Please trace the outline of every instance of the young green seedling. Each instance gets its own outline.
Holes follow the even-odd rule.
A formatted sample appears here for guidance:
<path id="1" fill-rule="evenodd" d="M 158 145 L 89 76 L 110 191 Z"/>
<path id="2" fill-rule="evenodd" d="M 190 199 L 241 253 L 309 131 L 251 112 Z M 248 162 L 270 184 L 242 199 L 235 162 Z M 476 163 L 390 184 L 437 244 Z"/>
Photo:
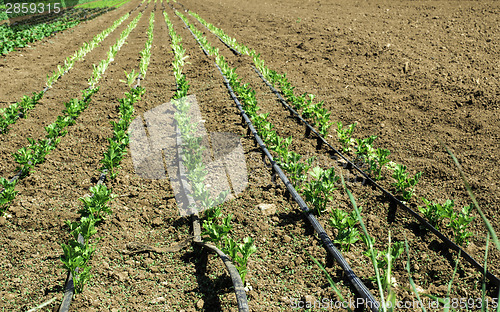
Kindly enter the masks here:
<path id="1" fill-rule="evenodd" d="M 336 188 L 336 184 L 340 178 L 335 175 L 334 168 L 330 168 L 326 170 L 319 167 L 315 167 L 310 171 L 311 179 L 304 187 L 305 200 L 311 204 L 314 208 L 317 214 L 320 215 L 326 208 L 327 202 L 333 199 L 332 193 Z"/>
<path id="2" fill-rule="evenodd" d="M 397 163 L 394 167 L 394 171 L 392 177 L 397 181 L 391 185 L 395 186 L 397 192 L 401 194 L 403 200 L 408 201 L 413 195 L 414 189 L 419 180 L 422 175 L 422 172 L 418 172 L 414 177 L 410 178 L 409 179 L 408 174 L 406 171 L 406 166 Z"/>
<path id="3" fill-rule="evenodd" d="M 357 218 L 355 210 L 350 214 L 338 208 L 330 210 L 330 217 L 329 221 L 330 225 L 338 230 L 338 234 L 334 240 L 334 242 L 340 245 L 342 250 L 349 251 L 351 245 L 359 240 L 359 230 L 354 226 L 358 223 Z"/>
<path id="4" fill-rule="evenodd" d="M 346 153 L 352 150 L 350 146 L 355 142 L 352 138 L 352 136 L 356 123 L 351 124 L 345 128 L 343 128 L 343 125 L 341 121 L 337 122 L 337 127 L 336 131 L 337 131 L 338 140 L 341 144 L 343 153 Z"/>
<path id="5" fill-rule="evenodd" d="M 139 75 L 139 72 L 137 72 L 136 74 L 135 69 L 131 71 L 133 72 L 128 73 L 124 70 L 125 75 L 126 79 L 127 80 L 124 80 L 120 79 L 120 82 L 126 83 L 130 88 Z"/>
<path id="6" fill-rule="evenodd" d="M 422 199 L 426 206 L 424 207 L 418 207 L 419 210 L 437 230 L 440 226 L 440 220 L 447 218 L 451 218 L 454 213 L 453 211 L 454 203 L 452 200 L 448 200 L 443 204 L 432 202 L 424 198 Z"/>
<path id="7" fill-rule="evenodd" d="M 372 249 L 375 253 L 375 258 L 377 262 L 377 267 L 383 277 L 381 280 L 383 290 L 386 291 L 392 286 L 392 282 L 390 277 L 393 266 L 395 260 L 400 257 L 404 250 L 404 243 L 399 241 L 388 245 L 387 251 L 383 252 L 376 249 Z M 368 246 L 368 240 L 365 234 L 361 234 L 361 237 L 364 243 Z M 366 250 L 364 254 L 365 256 L 370 257 L 370 251 Z M 376 277 L 370 277 L 370 280 L 376 281 Z M 369 239 L 374 243 L 374 238 L 372 237 Z"/>
<path id="8" fill-rule="evenodd" d="M 82 197 L 78 199 L 83 203 L 82 213 L 87 216 L 91 216 L 98 222 L 105 219 L 105 214 L 111 214 L 112 212 L 107 203 L 116 196 L 112 195 L 112 190 L 107 188 L 104 184 L 98 184 L 90 188 L 92 196 L 88 197 Z"/>
<path id="9" fill-rule="evenodd" d="M 6 179 L 4 178 L 0 178 L 0 192 L 2 188 L 4 190 L 3 191 L 0 195 L 0 216 L 3 216 L 10 203 L 15 197 L 18 192 L 14 190 L 16 183 L 16 181 L 10 182 Z"/>
<path id="10" fill-rule="evenodd" d="M 70 271 L 73 277 L 73 281 L 75 289 L 75 293 L 82 293 L 83 287 L 91 278 L 90 270 L 91 268 L 88 263 L 92 255 L 95 251 L 95 245 L 91 245 L 86 243 L 82 244 L 75 238 L 74 240 L 70 240 L 69 244 L 62 244 L 64 255 L 61 259 L 64 268 Z"/>
<path id="11" fill-rule="evenodd" d="M 468 231 L 470 224 L 475 218 L 471 216 L 472 204 L 467 206 L 463 207 L 462 212 L 458 213 L 453 212 L 450 219 L 450 224 L 447 226 L 450 227 L 454 230 L 455 236 L 455 242 L 459 245 L 463 245 L 467 246 L 469 242 L 469 238 L 474 234 Z"/>

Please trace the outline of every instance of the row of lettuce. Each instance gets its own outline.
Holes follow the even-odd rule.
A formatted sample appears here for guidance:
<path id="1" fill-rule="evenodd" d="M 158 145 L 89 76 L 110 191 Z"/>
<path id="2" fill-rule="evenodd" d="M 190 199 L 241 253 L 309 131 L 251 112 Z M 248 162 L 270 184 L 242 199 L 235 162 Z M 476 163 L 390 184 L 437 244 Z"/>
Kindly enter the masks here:
<path id="1" fill-rule="evenodd" d="M 204 211 L 205 215 L 202 225 L 203 229 L 202 236 L 205 241 L 213 243 L 233 260 L 244 284 L 247 273 L 247 265 L 249 257 L 257 251 L 253 238 L 247 237 L 240 242 L 232 237 L 229 233 L 233 227 L 231 223 L 232 214 L 223 216 L 221 206 L 228 194 L 227 190 L 214 196 L 207 187 L 205 181 L 207 174 L 206 166 L 203 162 L 203 154 L 206 148 L 201 143 L 203 138 L 195 133 L 199 122 L 191 120 L 189 112 L 191 108 L 191 102 L 186 98 L 189 88 L 188 82 L 182 72 L 187 56 L 181 42 L 182 38 L 176 33 L 166 12 L 164 12 L 165 21 L 167 25 L 172 42 L 171 46 L 174 53 L 173 70 L 177 85 L 177 91 L 174 96 L 176 112 L 175 118 L 182 142 L 181 148 L 182 152 L 182 163 L 186 168 L 188 180 L 192 190 L 193 206 L 189 208 L 195 213 L 199 211 Z"/>
<path id="2" fill-rule="evenodd" d="M 91 239 L 97 232 L 96 227 L 105 220 L 107 215 L 112 213 L 108 203 L 115 197 L 103 182 L 90 188 L 91 196 L 79 198 L 83 205 L 80 211 L 81 218 L 77 221 L 66 221 L 71 233 L 72 239 L 66 244 L 61 245 L 65 256 L 61 259 L 65 268 L 72 273 L 75 292 L 80 293 L 85 285 L 91 278 L 91 272 L 90 260 L 96 249 L 96 242 Z M 129 143 L 128 128 L 132 120 L 134 112 L 134 105 L 146 91 L 140 85 L 132 86 L 134 80 L 132 73 L 126 75 L 129 88 L 124 97 L 118 100 L 119 104 L 117 109 L 121 117 L 118 122 L 112 120 L 113 136 L 108 139 L 109 145 L 101 160 L 102 166 L 101 171 L 112 179 L 116 178 L 121 161 L 126 154 L 126 149 Z M 126 41 L 129 34 L 137 25 L 143 13 L 141 13 L 132 21 L 122 33 L 116 44 L 109 49 L 108 59 L 101 61 L 95 68 L 94 75 L 88 80 L 91 85 L 98 83 L 99 77 L 96 71 L 102 74 L 113 59 L 115 54 Z M 153 37 L 153 26 L 148 29 L 148 40 L 145 48 L 141 51 L 141 55 L 150 54 L 151 46 L 150 42 Z M 149 64 L 149 59 L 144 63 L 141 58 L 142 68 L 144 75 Z M 154 15 L 151 13 L 149 25 L 153 25 Z"/>
<path id="3" fill-rule="evenodd" d="M 18 165 L 20 171 L 19 178 L 26 176 L 34 166 L 43 162 L 46 156 L 59 142 L 61 137 L 68 133 L 64 129 L 68 126 L 73 124 L 78 116 L 88 105 L 93 94 L 97 92 L 97 88 L 84 90 L 82 99 L 73 99 L 65 103 L 65 109 L 63 115 L 59 116 L 55 122 L 45 127 L 47 133 L 46 138 L 38 141 L 28 138 L 29 146 L 21 148 L 13 155 Z M 46 83 L 49 88 L 63 75 L 71 69 L 76 61 L 80 61 L 91 51 L 96 47 L 125 20 L 130 16 L 127 13 L 116 21 L 108 28 L 96 36 L 89 42 L 83 44 L 72 56 L 67 57 L 63 66 L 58 66 L 57 70 L 47 77 Z M 30 97 L 24 96 L 22 100 L 4 109 L 0 110 L 1 115 L 0 120 L 0 129 L 2 133 L 6 132 L 8 126 L 16 122 L 21 114 L 26 117 L 28 111 L 34 107 L 43 96 L 45 92 L 45 90 Z M 0 194 L 0 215 L 3 215 L 14 199 L 17 193 L 14 189 L 19 179 L 10 180 L 2 177 L 0 180 L 0 185 L 5 189 Z M 95 67 L 93 75 L 100 78 L 102 74 Z M 98 82 L 94 80 L 94 85 Z"/>
<path id="4" fill-rule="evenodd" d="M 62 115 L 58 116 L 55 122 L 45 127 L 47 133 L 46 138 L 36 141 L 29 138 L 29 145 L 20 149 L 13 155 L 18 165 L 19 173 L 16 178 L 11 181 L 0 177 L 0 183 L 5 190 L 0 194 L 0 213 L 3 215 L 18 192 L 14 190 L 16 183 L 31 172 L 34 167 L 44 162 L 46 157 L 60 142 L 62 137 L 68 134 L 66 128 L 74 124 L 79 116 L 89 105 L 93 95 L 99 90 L 98 85 L 108 67 L 126 41 L 129 35 L 137 25 L 143 13 L 139 13 L 120 35 L 115 44 L 110 47 L 106 57 L 93 67 L 92 75 L 88 80 L 89 88 L 82 90 L 82 99 L 74 98 L 66 103 Z M 91 237 L 97 232 L 96 227 L 111 211 L 107 203 L 112 199 L 111 191 L 103 184 L 99 184 L 89 189 L 93 196 L 80 198 L 83 204 L 80 220 L 73 222 L 67 221 L 73 239 L 66 244 L 62 244 L 64 255 L 61 259 L 64 265 L 72 274 L 76 292 L 81 292 L 85 283 L 90 279 L 90 271 L 89 260 L 95 250 L 95 243 L 91 241 Z M 111 123 L 114 132 L 113 137 L 108 139 L 109 146 L 101 161 L 103 165 L 101 170 L 107 172 L 112 179 L 116 177 L 120 161 L 126 153 L 126 148 L 129 140 L 127 131 L 134 112 L 133 104 L 139 100 L 145 89 L 137 85 L 125 93 L 125 97 L 119 100 L 120 121 Z M 57 70 L 47 77 L 47 89 L 51 87 L 59 78 L 71 69 L 76 61 L 80 61 L 122 23 L 130 16 L 128 12 L 113 23 L 113 25 L 94 37 L 90 42 L 86 43 L 71 56 L 67 57 L 63 66 L 58 66 Z M 3 132 L 19 118 L 20 111 L 25 117 L 28 110 L 32 108 L 44 94 L 45 90 L 40 93 L 36 93 L 33 97 L 24 97 L 23 100 L 3 110 Z M 152 12 L 146 47 L 141 53 L 140 71 L 144 77 L 148 67 L 152 44 L 153 26 L 154 17 Z M 135 80 L 128 74 L 127 81 Z M 81 235 L 83 241 L 78 239 Z"/>
<path id="5" fill-rule="evenodd" d="M 362 139 L 352 137 L 356 124 L 344 125 L 340 122 L 334 123 L 330 121 L 330 113 L 323 107 L 324 101 L 314 102 L 315 95 L 305 93 L 300 95 L 296 95 L 295 88 L 288 80 L 285 74 L 280 74 L 270 69 L 265 65 L 264 61 L 256 51 L 241 44 L 218 28 L 202 19 L 198 14 L 189 11 L 192 16 L 240 53 L 252 57 L 256 67 L 273 86 L 278 87 L 285 98 L 297 111 L 301 112 L 302 117 L 318 128 L 320 134 L 327 137 L 329 128 L 334 124 L 338 140 L 344 153 L 354 153 L 355 161 L 376 181 L 384 179 L 383 170 L 389 170 L 394 181 L 390 184 L 403 201 L 409 201 L 414 194 L 415 188 L 422 175 L 421 171 L 412 176 L 405 165 L 395 163 L 388 158 L 390 151 L 382 148 L 376 148 L 372 145 L 377 137 L 373 136 Z M 270 147 L 279 155 L 278 160 L 283 169 L 290 173 L 290 180 L 300 189 L 304 189 L 306 199 L 315 207 L 318 214 L 325 210 L 326 203 L 339 178 L 329 169 L 311 168 L 313 159 L 305 159 L 288 149 L 291 143 L 291 137 L 282 139 L 276 136 L 272 126 L 265 123 L 261 129 L 262 137 L 270 139 Z M 458 212 L 453 209 L 455 203 L 449 199 L 442 204 L 422 198 L 424 206 L 419 207 L 419 211 L 437 228 L 447 219 L 446 226 L 453 230 L 456 243 L 462 245 L 467 245 L 472 234 L 468 229 L 473 219 L 471 215 L 471 205 L 465 206 Z M 311 169 L 312 180 L 307 181 L 307 172 Z M 229 71 L 228 77 L 235 75 L 233 71 Z M 259 125 L 261 117 L 257 117 L 257 125 Z M 267 113 L 256 116 L 268 117 Z M 251 107 L 250 112 L 257 110 Z"/>
<path id="6" fill-rule="evenodd" d="M 24 116 L 26 119 L 28 111 L 36 105 L 44 95 L 47 90 L 53 86 L 53 84 L 65 74 L 72 69 L 75 63 L 83 60 L 85 56 L 95 48 L 125 20 L 129 17 L 128 13 L 117 20 L 109 27 L 97 35 L 91 40 L 88 43 L 86 42 L 76 51 L 65 59 L 64 65 L 58 65 L 56 70 L 55 70 L 49 75 L 47 75 L 46 84 L 47 87 L 39 93 L 35 93 L 31 96 L 24 96 L 20 101 L 13 104 L 6 108 L 0 109 L 0 133 L 4 133 L 8 131 L 8 126 L 15 123 L 20 116 Z"/>

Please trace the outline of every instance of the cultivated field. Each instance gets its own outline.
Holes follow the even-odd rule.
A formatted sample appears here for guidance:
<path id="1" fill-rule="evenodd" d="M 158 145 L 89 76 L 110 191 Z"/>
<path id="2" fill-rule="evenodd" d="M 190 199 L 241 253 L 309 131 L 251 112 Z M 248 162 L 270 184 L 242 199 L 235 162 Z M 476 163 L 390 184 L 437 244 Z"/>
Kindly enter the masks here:
<path id="1" fill-rule="evenodd" d="M 420 297 L 428 311 L 444 309 L 443 300 L 435 308 L 437 298 L 446 299 L 455 311 L 497 310 L 500 283 L 500 243 L 488 233 L 500 233 L 498 218 L 500 194 L 500 4 L 496 1 L 389 1 L 377 2 L 334 0 L 256 0 L 252 1 L 218 0 L 147 1 L 108 2 L 109 10 L 95 9 L 78 17 L 78 22 L 0 56 L 0 170 L 4 190 L 0 199 L 0 311 L 27 311 L 40 305 L 39 311 L 58 311 L 64 295 L 69 263 L 78 263 L 80 275 L 69 311 L 239 311 L 233 282 L 219 257 L 196 241 L 192 217 L 180 217 L 175 191 L 168 176 L 153 180 L 137 173 L 125 133 L 133 119 L 172 100 L 195 95 L 207 133 L 227 132 L 240 139 L 248 184 L 232 181 L 232 190 L 242 185 L 245 190 L 220 206 L 220 215 L 200 213 L 203 240 L 221 248 L 239 269 L 250 311 L 290 311 L 298 307 L 312 311 L 334 311 L 342 301 L 353 302 L 361 295 L 331 251 L 338 252 L 363 284 L 361 293 L 381 304 L 391 297 L 413 305 L 392 310 L 424 311 L 416 306 Z M 215 159 L 202 151 L 197 140 L 182 130 L 183 116 L 175 116 L 179 131 L 167 127 L 170 136 L 183 138 L 182 153 L 199 153 L 205 161 Z M 195 203 L 203 208 L 202 194 L 210 183 L 195 184 L 197 171 L 204 161 L 183 158 Z M 332 150 L 295 118 L 253 69 L 257 68 L 283 98 L 339 152 Z M 249 120 L 290 182 L 286 187 L 248 129 Z M 471 198 L 455 163 L 445 146 L 456 156 L 484 217 L 492 224 L 490 232 Z M 231 86 L 248 117 L 245 122 L 227 87 Z M 373 244 L 375 260 L 370 255 L 360 218 Z M 317 220 L 324 230 L 320 235 L 310 221 Z M 382 281 L 377 283 L 373 262 L 377 263 Z M 107 176 L 103 184 L 98 182 L 104 167 Z M 490 278 L 483 278 L 485 262 Z M 391 310 L 383 306 L 365 311 Z M 346 129 L 355 123 L 351 136 Z M 335 247 L 324 248 L 330 239 Z M 86 239 L 78 244 L 78 234 Z"/>

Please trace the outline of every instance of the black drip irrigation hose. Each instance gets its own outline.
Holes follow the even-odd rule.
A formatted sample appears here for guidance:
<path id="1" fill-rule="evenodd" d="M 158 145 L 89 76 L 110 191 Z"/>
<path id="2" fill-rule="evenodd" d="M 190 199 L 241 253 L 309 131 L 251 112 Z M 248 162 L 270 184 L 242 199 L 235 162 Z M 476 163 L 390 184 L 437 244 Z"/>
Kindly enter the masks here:
<path id="1" fill-rule="evenodd" d="M 460 253 L 462 257 L 466 260 L 479 272 L 484 275 L 485 271 L 484 267 L 479 263 L 470 255 L 438 230 L 417 213 L 376 182 L 367 174 L 353 162 L 347 158 L 324 139 L 318 131 L 317 131 L 306 121 L 302 117 L 297 111 L 287 104 L 286 100 L 281 95 L 266 79 L 258 69 L 253 66 L 252 67 L 259 76 L 278 98 L 281 103 L 307 127 L 308 131 L 313 132 L 321 143 L 329 147 L 333 152 L 339 156 L 346 162 L 346 166 L 343 166 L 344 169 L 348 169 L 352 168 L 359 172 L 369 184 L 378 189 L 393 202 L 402 207 L 412 216 L 434 234 L 443 241 L 448 248 Z M 488 270 L 486 272 L 486 277 L 494 284 L 498 287 L 500 287 L 500 279 Z"/>
<path id="2" fill-rule="evenodd" d="M 193 237 L 193 241 L 196 245 L 207 248 L 215 252 L 220 257 L 229 273 L 233 284 L 238 306 L 238 312 L 248 312 L 250 311 L 244 285 L 238 271 L 227 255 L 214 245 L 202 241 L 201 236 L 201 230 L 198 212 L 196 211 L 192 214 L 193 230 L 194 235 Z M 190 207 L 194 207 L 195 203 L 193 198 L 188 192 L 188 184 L 184 166 L 182 162 L 182 149 L 181 134 L 176 124 L 176 134 L 177 156 L 179 160 L 179 165 L 178 169 L 179 179 L 181 185 L 181 189 L 184 190 L 184 196 L 186 197 Z"/>
<path id="3" fill-rule="evenodd" d="M 334 245 L 330 238 L 316 218 L 311 212 L 305 202 L 296 190 L 278 165 L 277 165 L 269 151 L 253 126 L 253 125 L 236 96 L 229 83 L 229 82 L 218 65 L 216 65 L 223 77 L 224 82 L 237 106 L 244 121 L 264 154 L 262 159 L 268 158 L 271 164 L 274 175 L 278 175 L 293 198 L 297 203 L 320 238 L 328 252 L 334 257 L 346 274 L 347 277 L 357 291 L 359 296 L 363 298 L 365 303 L 374 312 L 378 312 L 378 302 L 376 301 L 371 293 L 355 273 L 340 252 Z"/>
<path id="4" fill-rule="evenodd" d="M 216 62 L 215 65 L 221 74 L 225 84 L 232 98 L 236 104 L 244 121 L 247 125 L 249 130 L 253 135 L 257 143 L 263 152 L 263 160 L 267 157 L 271 164 L 273 172 L 273 176 L 278 175 L 293 198 L 297 203 L 320 238 L 324 245 L 326 250 L 331 254 L 344 271 L 348 279 L 354 287 L 359 296 L 363 299 L 365 304 L 374 312 L 378 312 L 379 304 L 368 289 L 354 272 L 341 253 L 334 245 L 332 241 L 321 225 L 309 209 L 306 204 L 281 169 L 276 163 L 262 140 L 258 134 L 249 118 L 246 114 L 242 106 L 224 74 Z M 191 33 L 205 53 L 208 57 L 208 52 L 203 48 L 198 39 L 191 30 L 188 25 L 184 22 Z"/>

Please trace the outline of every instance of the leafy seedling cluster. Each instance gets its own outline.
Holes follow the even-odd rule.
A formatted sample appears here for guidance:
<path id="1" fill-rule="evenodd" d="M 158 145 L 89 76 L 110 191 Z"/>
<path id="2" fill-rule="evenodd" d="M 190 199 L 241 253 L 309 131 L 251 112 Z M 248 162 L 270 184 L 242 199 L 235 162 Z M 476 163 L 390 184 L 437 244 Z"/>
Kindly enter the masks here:
<path id="1" fill-rule="evenodd" d="M 425 206 L 417 208 L 437 230 L 445 219 L 449 220 L 447 227 L 450 227 L 454 231 L 455 241 L 458 245 L 463 245 L 467 246 L 469 242 L 469 239 L 473 234 L 467 230 L 474 219 L 471 215 L 472 205 L 469 205 L 462 208 L 461 212 L 458 213 L 454 211 L 454 200 L 446 200 L 444 204 L 429 201 L 422 197 Z"/>
<path id="2" fill-rule="evenodd" d="M 63 263 L 63 267 L 71 272 L 76 293 L 81 293 L 84 286 L 91 278 L 89 261 L 92 255 L 95 251 L 95 243 L 90 242 L 93 235 L 97 233 L 95 225 L 104 220 L 106 216 L 112 212 L 107 203 L 114 197 L 111 193 L 112 191 L 103 184 L 99 184 L 90 188 L 91 196 L 78 198 L 83 203 L 83 207 L 80 211 L 82 217 L 79 221 L 73 222 L 67 221 L 65 222 L 68 227 L 73 238 L 66 244 L 61 244 L 64 254 L 61 260 Z"/>
<path id="3" fill-rule="evenodd" d="M 338 208 L 335 208 L 330 211 L 330 217 L 329 221 L 330 225 L 338 231 L 336 238 L 334 239 L 334 243 L 341 245 L 341 250 L 345 251 L 349 251 L 351 245 L 355 243 L 359 240 L 360 236 L 358 229 L 356 227 L 358 220 L 356 216 L 356 212 L 352 211 L 350 214 Z"/>
<path id="4" fill-rule="evenodd" d="M 179 99 L 184 97 L 188 95 L 189 85 L 185 75 L 181 72 L 185 64 L 185 60 L 189 57 L 185 54 L 186 50 L 182 47 L 182 36 L 177 35 L 169 18 L 167 13 L 163 12 L 164 16 L 169 32 L 172 42 L 171 46 L 174 53 L 174 60 L 172 63 L 174 70 L 174 76 L 176 80 L 177 90 L 174 99 Z"/>
<path id="5" fill-rule="evenodd" d="M 392 167 L 393 173 L 392 177 L 394 178 L 395 182 L 391 184 L 396 188 L 396 192 L 400 194 L 403 200 L 408 201 L 413 196 L 415 187 L 419 180 L 422 175 L 422 172 L 418 172 L 411 178 L 406 170 L 406 165 L 396 164 Z"/>
<path id="6" fill-rule="evenodd" d="M 120 167 L 120 162 L 127 153 L 126 149 L 129 142 L 129 137 L 127 132 L 134 112 L 133 104 L 140 100 L 141 96 L 145 93 L 145 88 L 138 86 L 135 88 L 131 88 L 130 91 L 125 93 L 125 97 L 119 100 L 120 104 L 118 108 L 121 117 L 118 122 L 112 121 L 111 123 L 114 133 L 112 138 L 108 138 L 109 144 L 108 150 L 104 154 L 104 156 L 101 162 L 104 166 L 100 170 L 107 170 L 110 174 L 110 178 L 113 179 L 117 176 L 118 172 L 117 171 Z"/>
<path id="7" fill-rule="evenodd" d="M 148 66 L 149 66 L 151 54 L 151 49 L 153 40 L 154 20 L 154 12 L 151 12 L 149 21 L 149 25 L 148 29 L 147 34 L 148 39 L 147 39 L 145 48 L 140 52 L 141 58 L 139 66 L 142 79 L 145 79 L 147 71 Z"/>

